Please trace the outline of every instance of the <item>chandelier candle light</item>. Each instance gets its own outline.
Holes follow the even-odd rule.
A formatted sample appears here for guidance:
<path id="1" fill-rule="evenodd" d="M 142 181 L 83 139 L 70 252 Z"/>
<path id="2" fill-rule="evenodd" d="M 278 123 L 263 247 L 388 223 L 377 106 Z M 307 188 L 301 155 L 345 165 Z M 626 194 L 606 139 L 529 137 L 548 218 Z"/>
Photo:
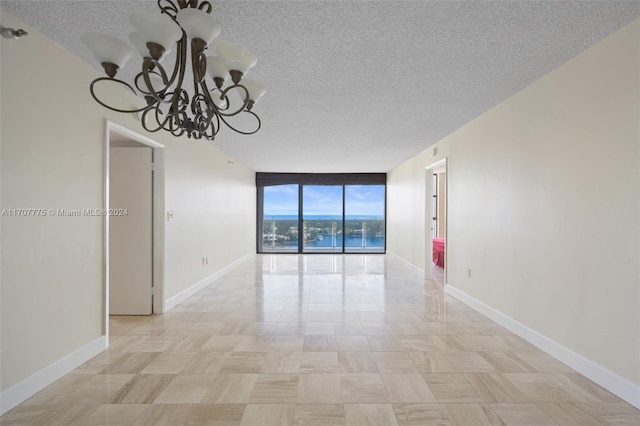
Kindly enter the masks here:
<path id="1" fill-rule="evenodd" d="M 171 132 L 175 136 L 181 136 L 186 133 L 189 138 L 214 140 L 222 123 L 239 134 L 254 134 L 261 128 L 260 118 L 251 110 L 265 92 L 265 88 L 257 81 L 243 78 L 258 60 L 246 47 L 236 44 L 221 42 L 216 47 L 217 56 L 206 56 L 205 51 L 220 32 L 220 27 L 212 14 L 212 7 L 209 1 L 191 0 L 157 0 L 160 12 L 136 12 L 130 15 L 130 22 L 137 31 L 132 33 L 129 38 L 135 50 L 128 44 L 112 36 L 89 32 L 82 35 L 82 41 L 91 51 L 108 76 L 95 79 L 90 86 L 91 95 L 99 104 L 113 111 L 125 113 L 140 113 L 142 125 L 147 131 L 155 132 L 161 129 Z M 148 105 L 138 109 L 126 110 L 113 107 L 100 100 L 95 91 L 96 84 L 104 81 L 118 83 L 143 96 Z M 118 71 L 135 53 L 136 49 L 143 58 L 142 71 L 136 75 L 133 84 L 138 91 L 124 81 L 115 78 Z M 248 131 L 239 130 L 230 124 L 228 119 L 241 113 L 245 113 L 255 118 L 256 126 Z M 183 88 L 187 66 L 187 53 L 189 43 L 193 84 L 191 93 Z M 160 63 L 174 46 L 176 50 L 175 64 L 170 75 Z M 239 91 L 242 104 L 234 107 L 228 94 L 233 90 Z M 232 81 L 227 87 L 223 87 L 230 76 Z M 207 71 L 213 83 L 207 81 Z"/>

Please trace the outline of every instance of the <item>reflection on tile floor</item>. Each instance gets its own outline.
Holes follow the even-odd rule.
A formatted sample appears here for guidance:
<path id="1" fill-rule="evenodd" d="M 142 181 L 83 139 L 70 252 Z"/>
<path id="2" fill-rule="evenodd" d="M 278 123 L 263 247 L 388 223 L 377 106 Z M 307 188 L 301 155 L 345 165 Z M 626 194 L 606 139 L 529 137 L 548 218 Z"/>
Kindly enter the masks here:
<path id="1" fill-rule="evenodd" d="M 419 273 L 393 257 L 380 255 L 258 255 L 164 315 L 145 317 L 111 317 L 111 347 L 0 418 L 1 425 L 322 425 L 557 425 L 640 424 L 639 411 L 456 300 L 443 295 L 442 284 L 423 280 Z"/>

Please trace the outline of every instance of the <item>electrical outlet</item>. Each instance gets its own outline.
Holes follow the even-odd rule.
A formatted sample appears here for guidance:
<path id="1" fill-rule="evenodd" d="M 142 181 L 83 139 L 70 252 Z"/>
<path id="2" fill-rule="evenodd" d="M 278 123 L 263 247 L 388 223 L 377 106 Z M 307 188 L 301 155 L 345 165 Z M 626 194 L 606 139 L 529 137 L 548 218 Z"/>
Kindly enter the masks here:
<path id="1" fill-rule="evenodd" d="M 467 277 L 471 278 L 469 277 L 471 277 L 471 270 L 469 267 L 466 271 Z"/>

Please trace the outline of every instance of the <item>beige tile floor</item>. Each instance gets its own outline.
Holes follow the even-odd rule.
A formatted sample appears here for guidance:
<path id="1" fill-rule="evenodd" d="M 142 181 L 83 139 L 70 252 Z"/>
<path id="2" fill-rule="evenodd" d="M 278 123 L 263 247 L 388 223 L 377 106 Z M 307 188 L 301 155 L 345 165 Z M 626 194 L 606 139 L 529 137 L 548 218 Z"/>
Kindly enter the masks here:
<path id="1" fill-rule="evenodd" d="M 1 425 L 320 425 L 571 425 L 640 424 L 639 411 L 456 300 L 443 295 L 442 284 L 423 280 L 419 273 L 389 255 L 258 255 L 164 315 L 145 317 L 112 317 L 110 348 L 0 418 Z"/>

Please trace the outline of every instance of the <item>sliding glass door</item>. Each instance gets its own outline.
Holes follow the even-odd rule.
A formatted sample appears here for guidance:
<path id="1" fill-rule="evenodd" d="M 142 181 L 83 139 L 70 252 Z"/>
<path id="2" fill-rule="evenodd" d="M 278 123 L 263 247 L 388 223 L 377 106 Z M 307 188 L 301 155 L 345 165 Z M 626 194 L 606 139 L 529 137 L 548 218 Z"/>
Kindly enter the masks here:
<path id="1" fill-rule="evenodd" d="M 385 185 L 345 185 L 345 252 L 383 252 L 385 247 Z"/>
<path id="2" fill-rule="evenodd" d="M 304 234 L 303 247 L 303 252 L 336 252 L 341 253 L 343 249 L 342 239 L 343 215 L 343 185 L 303 185 L 302 189 L 303 223 Z"/>
<path id="3" fill-rule="evenodd" d="M 386 174 L 291 174 L 257 173 L 256 180 L 258 191 L 258 215 L 257 228 L 258 232 L 257 251 L 262 253 L 385 253 Z"/>
<path id="4" fill-rule="evenodd" d="M 263 193 L 263 215 L 261 223 L 262 233 L 262 240 L 259 247 L 260 251 L 279 252 L 298 252 L 299 230 L 298 209 L 299 201 L 298 184 L 290 184 L 288 185 L 277 185 L 265 187 Z"/>

